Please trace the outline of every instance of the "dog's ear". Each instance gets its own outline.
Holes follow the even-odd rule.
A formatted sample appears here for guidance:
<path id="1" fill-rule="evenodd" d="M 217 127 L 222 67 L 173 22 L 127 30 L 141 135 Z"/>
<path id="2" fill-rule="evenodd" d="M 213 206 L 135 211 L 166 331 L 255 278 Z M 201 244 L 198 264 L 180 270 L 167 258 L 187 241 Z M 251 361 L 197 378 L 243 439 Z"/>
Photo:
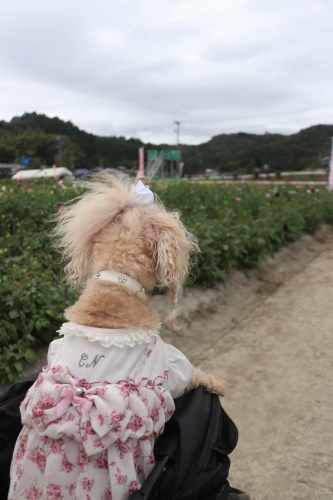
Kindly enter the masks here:
<path id="1" fill-rule="evenodd" d="M 150 216 L 148 243 L 152 257 L 157 283 L 168 288 L 168 295 L 172 301 L 173 306 L 173 310 L 167 321 L 168 325 L 173 329 L 178 329 L 174 324 L 175 314 L 175 308 L 177 300 L 177 296 L 189 272 L 191 264 L 190 257 L 191 252 L 196 252 L 200 251 L 195 236 L 188 232 L 182 223 L 177 212 L 160 212 Z"/>
<path id="2" fill-rule="evenodd" d="M 150 250 L 152 254 L 155 274 L 158 283 L 169 288 L 177 284 L 182 284 L 188 272 L 189 265 L 190 243 L 185 229 L 179 219 L 178 213 L 174 212 L 170 213 L 164 212 L 160 212 L 151 217 L 149 221 L 150 245 Z"/>

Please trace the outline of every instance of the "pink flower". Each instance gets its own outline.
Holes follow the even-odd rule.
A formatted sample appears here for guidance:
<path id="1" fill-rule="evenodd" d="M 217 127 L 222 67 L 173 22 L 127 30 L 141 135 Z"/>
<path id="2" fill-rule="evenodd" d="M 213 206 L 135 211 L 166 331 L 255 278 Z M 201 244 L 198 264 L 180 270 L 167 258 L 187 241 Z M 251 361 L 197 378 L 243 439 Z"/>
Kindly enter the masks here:
<path id="1" fill-rule="evenodd" d="M 64 205 L 60 205 L 58 208 L 58 212 L 62 212 L 66 211 L 67 207 Z"/>
<path id="2" fill-rule="evenodd" d="M 128 443 L 124 442 L 122 442 L 119 438 L 116 442 L 117 447 L 120 453 L 119 452 L 121 460 L 125 454 L 131 452 L 131 449 Z"/>
<path id="3" fill-rule="evenodd" d="M 114 409 L 111 413 L 111 423 L 115 423 L 119 422 L 124 419 L 122 418 L 124 417 L 121 413 L 117 413 Z"/>
<path id="4" fill-rule="evenodd" d="M 73 484 L 71 484 L 68 489 L 69 495 L 70 496 L 72 496 L 74 491 L 76 487 L 75 483 Z"/>
<path id="5" fill-rule="evenodd" d="M 54 405 L 54 398 L 53 398 L 50 396 L 46 396 L 41 402 L 41 408 L 44 409 L 52 408 Z"/>
<path id="6" fill-rule="evenodd" d="M 61 439 L 56 439 L 58 440 L 54 440 L 51 447 L 52 453 L 56 454 L 60 454 L 62 450 L 63 444 L 63 440 Z"/>
<path id="7" fill-rule="evenodd" d="M 237 197 L 235 199 L 236 202 L 241 202 L 241 198 Z"/>
<path id="8" fill-rule="evenodd" d="M 154 423 L 156 423 L 158 421 L 159 417 L 159 408 L 155 407 L 152 412 L 150 416 Z"/>
<path id="9" fill-rule="evenodd" d="M 120 474 L 116 474 L 116 476 L 118 484 L 124 484 L 126 480 L 126 476 L 124 476 Z"/>
<path id="10" fill-rule="evenodd" d="M 149 463 L 151 464 L 155 464 L 155 457 L 153 452 L 151 452 L 149 456 Z"/>
<path id="11" fill-rule="evenodd" d="M 112 500 L 112 495 L 110 490 L 106 490 L 104 493 L 103 497 L 101 498 L 104 500 Z"/>
<path id="12" fill-rule="evenodd" d="M 267 193 L 265 194 L 266 198 L 271 198 L 271 194 L 269 193 Z"/>
<path id="13" fill-rule="evenodd" d="M 117 424 L 114 424 L 112 428 L 112 432 L 116 433 L 114 434 L 118 434 L 120 433 L 122 429 L 122 425 L 119 423 L 115 423 Z"/>
<path id="14" fill-rule="evenodd" d="M 44 415 L 44 411 L 43 408 L 39 407 L 35 407 L 34 409 L 33 407 L 33 416 L 37 418 L 39 418 L 43 416 Z"/>
<path id="15" fill-rule="evenodd" d="M 105 448 L 103 442 L 102 443 L 101 439 L 96 439 L 94 442 L 93 446 L 96 448 L 103 448 L 101 449 Z"/>
<path id="16" fill-rule="evenodd" d="M 73 470 L 73 466 L 64 456 L 62 460 L 61 471 L 65 471 L 67 473 L 71 472 Z"/>
<path id="17" fill-rule="evenodd" d="M 80 450 L 79 461 L 79 472 L 83 472 L 81 471 L 83 470 L 85 465 L 88 461 L 88 457 L 85 451 L 84 450 Z"/>
<path id="18" fill-rule="evenodd" d="M 87 390 L 91 388 L 91 384 L 90 383 L 85 380 L 87 379 L 80 379 L 82 380 L 78 380 L 78 385 L 81 387 L 85 388 Z"/>
<path id="19" fill-rule="evenodd" d="M 16 471 L 16 475 L 19 480 L 20 480 L 22 475 L 22 470 L 20 465 L 19 467 L 17 467 Z"/>
<path id="20" fill-rule="evenodd" d="M 138 484 L 136 480 L 132 480 L 129 485 L 129 492 L 131 493 L 138 489 Z"/>
<path id="21" fill-rule="evenodd" d="M 92 429 L 91 422 L 89 421 L 86 422 L 85 430 L 88 435 L 95 435 L 96 433 L 93 428 Z"/>
<path id="22" fill-rule="evenodd" d="M 82 482 L 82 485 L 83 489 L 88 491 L 89 493 L 92 489 L 92 488 L 94 481 L 89 481 L 87 477 L 85 477 Z"/>
<path id="23" fill-rule="evenodd" d="M 61 367 L 59 366 L 55 366 L 54 368 L 53 366 L 51 370 L 53 374 L 57 374 L 58 373 L 61 371 Z"/>
<path id="24" fill-rule="evenodd" d="M 73 414 L 71 413 L 69 413 L 66 419 L 66 421 L 73 421 L 75 418 Z"/>
<path id="25" fill-rule="evenodd" d="M 126 384 L 120 387 L 120 394 L 124 396 L 128 396 L 130 393 L 132 389 L 132 387 L 128 384 Z"/>
<path id="26" fill-rule="evenodd" d="M 100 456 L 97 460 L 97 467 L 100 469 L 108 469 L 108 462 L 105 456 Z"/>
<path id="27" fill-rule="evenodd" d="M 32 398 L 26 398 L 21 404 L 24 410 L 25 411 L 26 411 Z"/>
<path id="28" fill-rule="evenodd" d="M 58 418 L 50 422 L 50 425 L 54 425 L 58 423 L 62 420 L 62 417 L 58 417 Z"/>
<path id="29" fill-rule="evenodd" d="M 143 424 L 142 418 L 138 416 L 133 417 L 127 426 L 127 430 L 128 429 L 135 431 L 135 432 L 141 428 Z"/>
<path id="30" fill-rule="evenodd" d="M 30 453 L 29 458 L 32 462 L 37 463 L 40 452 L 38 448 L 34 448 Z"/>
<path id="31" fill-rule="evenodd" d="M 47 486 L 47 499 L 50 500 L 60 500 L 62 496 L 61 494 L 61 490 L 59 486 L 53 483 L 49 483 Z"/>
<path id="32" fill-rule="evenodd" d="M 22 459 L 26 451 L 27 439 L 27 437 L 23 438 L 19 438 L 19 447 L 16 455 L 16 459 L 18 460 Z"/>
<path id="33" fill-rule="evenodd" d="M 141 455 L 141 448 L 139 445 L 135 448 L 134 453 L 134 455 L 133 455 L 135 459 L 138 459 Z"/>
<path id="34" fill-rule="evenodd" d="M 104 417 L 100 414 L 98 414 L 98 418 L 97 416 L 100 426 L 102 426 L 104 423 Z"/>
<path id="35" fill-rule="evenodd" d="M 44 471 L 46 466 L 46 458 L 44 454 L 42 453 L 40 453 L 38 457 L 37 464 L 42 471 Z"/>
<path id="36" fill-rule="evenodd" d="M 43 379 L 42 375 L 39 375 L 35 383 L 35 387 L 37 387 L 42 384 L 44 379 Z"/>
<path id="37" fill-rule="evenodd" d="M 28 500 L 37 500 L 41 498 L 42 496 L 42 491 L 41 491 L 35 487 L 33 487 L 27 492 L 28 494 L 28 496 L 24 497 Z M 49 500 L 54 500 L 50 498 Z"/>

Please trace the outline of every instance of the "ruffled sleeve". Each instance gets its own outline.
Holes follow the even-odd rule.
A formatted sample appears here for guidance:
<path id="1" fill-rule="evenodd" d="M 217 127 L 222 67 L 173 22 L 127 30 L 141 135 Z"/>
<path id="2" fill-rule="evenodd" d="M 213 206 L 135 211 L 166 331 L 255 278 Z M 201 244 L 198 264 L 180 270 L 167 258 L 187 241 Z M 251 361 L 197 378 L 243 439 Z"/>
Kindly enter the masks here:
<path id="1" fill-rule="evenodd" d="M 189 384 L 192 378 L 194 369 L 193 365 L 190 362 L 183 353 L 173 346 L 166 343 L 167 352 L 168 366 L 168 386 L 172 396 L 174 399 L 178 397 L 182 396 L 186 388 Z"/>
<path id="2" fill-rule="evenodd" d="M 48 365 L 50 365 L 52 362 L 57 353 L 58 352 L 63 339 L 56 339 L 50 343 L 48 351 L 47 358 Z"/>

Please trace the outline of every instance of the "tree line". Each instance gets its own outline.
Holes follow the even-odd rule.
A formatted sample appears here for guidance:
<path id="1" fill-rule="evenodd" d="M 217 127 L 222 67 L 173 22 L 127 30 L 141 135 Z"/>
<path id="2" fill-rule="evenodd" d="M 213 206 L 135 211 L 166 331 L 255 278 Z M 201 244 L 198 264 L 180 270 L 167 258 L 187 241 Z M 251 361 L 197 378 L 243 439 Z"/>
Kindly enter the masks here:
<path id="1" fill-rule="evenodd" d="M 167 145 L 144 143 L 139 139 L 113 136 L 98 136 L 81 130 L 70 121 L 65 122 L 57 117 L 50 118 L 43 114 L 26 113 L 19 117 L 14 117 L 10 122 L 0 121 L 0 163 L 12 163 L 23 156 L 30 156 L 33 160 L 33 166 L 37 168 L 43 165 L 50 166 L 54 164 L 65 166 L 70 169 L 102 167 L 116 168 L 121 165 L 133 170 L 137 169 L 139 147 L 147 149 L 168 149 L 173 147 Z M 298 133 L 287 136 L 280 134 L 250 134 L 241 132 L 234 134 L 221 134 L 202 144 L 194 146 L 180 145 L 182 159 L 185 163 L 185 174 L 204 173 L 206 169 L 213 169 L 219 172 L 242 173 L 250 173 L 265 168 L 270 171 L 295 171 L 320 167 L 320 159 L 330 154 L 333 125 L 317 125 L 302 130 Z"/>

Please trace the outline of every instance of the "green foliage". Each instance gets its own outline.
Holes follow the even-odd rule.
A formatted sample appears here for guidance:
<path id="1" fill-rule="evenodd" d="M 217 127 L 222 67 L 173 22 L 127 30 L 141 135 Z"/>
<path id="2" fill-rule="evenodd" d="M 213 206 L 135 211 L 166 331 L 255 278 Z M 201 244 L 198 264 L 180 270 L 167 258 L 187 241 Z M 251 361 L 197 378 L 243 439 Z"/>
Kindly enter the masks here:
<path id="1" fill-rule="evenodd" d="M 36 168 L 42 164 L 51 165 L 56 161 L 58 165 L 61 159 L 63 166 L 79 168 L 93 168 L 99 165 L 106 167 L 115 167 L 123 165 L 131 169 L 136 168 L 138 159 L 138 149 L 143 146 L 147 149 L 166 149 L 171 146 L 163 145 L 145 144 L 139 139 L 111 136 L 96 136 L 81 130 L 69 121 L 66 122 L 56 117 L 50 118 L 42 114 L 26 113 L 21 117 L 15 117 L 8 123 L 4 121 L 0 122 L 0 162 L 8 163 L 21 156 L 32 154 Z M 288 136 L 268 133 L 261 135 L 243 133 L 223 134 L 213 137 L 210 141 L 196 146 L 181 145 L 182 158 L 185 163 L 185 174 L 202 173 L 208 168 L 217 169 L 222 172 L 251 173 L 256 169 L 262 168 L 264 164 L 268 164 L 270 171 L 295 171 L 319 167 L 319 158 L 330 155 L 331 139 L 333 132 L 333 125 L 317 125 Z"/>
<path id="2" fill-rule="evenodd" d="M 246 184 L 241 187 L 237 185 L 224 186 L 209 183 L 195 184 L 181 182 L 170 185 L 153 185 L 154 190 L 169 208 L 180 209 L 186 227 L 198 237 L 202 253 L 196 256 L 192 272 L 196 279 L 196 283 L 201 283 L 205 286 L 213 286 L 217 280 L 223 280 L 230 269 L 235 266 L 241 269 L 250 269 L 256 266 L 259 260 L 271 256 L 282 246 L 294 241 L 305 233 L 313 234 L 323 223 L 333 224 L 333 201 L 332 194 L 326 191 L 317 192 L 313 190 L 283 186 L 276 188 L 264 188 Z"/>
<path id="3" fill-rule="evenodd" d="M 28 183 L 23 183 L 18 187 L 15 183 L 6 181 L 3 185 L 0 200 L 0 350 L 0 382 L 13 381 L 16 375 L 23 376 L 23 367 L 26 362 L 33 362 L 36 358 L 35 350 L 37 346 L 47 344 L 54 338 L 56 330 L 63 320 L 63 310 L 73 302 L 77 294 L 66 285 L 61 275 L 59 257 L 52 251 L 47 233 L 50 229 L 49 218 L 68 197 L 67 193 L 59 189 L 55 183 L 48 186 L 36 182 L 32 188 Z M 74 190 L 71 190 L 70 198 L 75 196 Z"/>
<path id="4" fill-rule="evenodd" d="M 0 382 L 11 381 L 23 375 L 24 364 L 36 360 L 36 347 L 49 343 L 56 336 L 56 331 L 64 320 L 63 311 L 78 298 L 77 292 L 68 287 L 62 274 L 59 258 L 52 249 L 48 235 L 52 225 L 49 220 L 62 204 L 81 193 L 71 186 L 62 191 L 53 180 L 18 183 L 11 181 L 0 181 Z M 179 182 L 167 184 L 153 184 L 152 188 L 168 208 L 180 210 L 185 226 L 198 237 L 202 253 L 195 256 L 189 283 L 194 281 L 208 287 L 225 279 L 230 269 L 235 266 L 246 271 L 256 266 L 259 260 L 273 255 L 281 246 L 296 240 L 302 233 L 313 233 L 324 223 L 333 224 L 333 195 L 326 191 L 316 192 L 299 188 L 282 187 L 266 189 L 249 185 L 235 186 L 223 186 L 215 184 L 194 184 Z"/>

